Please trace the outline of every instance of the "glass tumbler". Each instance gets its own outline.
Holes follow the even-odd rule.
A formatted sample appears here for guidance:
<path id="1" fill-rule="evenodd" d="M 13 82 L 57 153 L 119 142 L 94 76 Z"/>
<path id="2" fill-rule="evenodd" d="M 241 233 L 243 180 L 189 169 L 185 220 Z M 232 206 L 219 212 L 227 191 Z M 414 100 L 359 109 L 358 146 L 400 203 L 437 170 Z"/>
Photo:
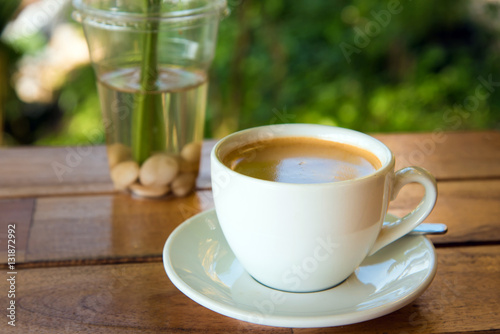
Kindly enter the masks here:
<path id="1" fill-rule="evenodd" d="M 207 92 L 207 72 L 214 56 L 219 20 L 227 14 L 226 0 L 73 0 L 73 17 L 82 24 L 96 76 L 106 140 L 110 175 L 116 189 L 124 190 L 139 197 L 161 197 L 166 195 L 185 196 L 194 189 L 199 168 L 204 126 Z"/>

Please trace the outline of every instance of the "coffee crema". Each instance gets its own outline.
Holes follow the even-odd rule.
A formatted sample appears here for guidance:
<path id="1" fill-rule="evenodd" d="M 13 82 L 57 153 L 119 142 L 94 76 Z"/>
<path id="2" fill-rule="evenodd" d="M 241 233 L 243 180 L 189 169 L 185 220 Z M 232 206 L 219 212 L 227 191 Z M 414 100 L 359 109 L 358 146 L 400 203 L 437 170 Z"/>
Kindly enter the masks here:
<path id="1" fill-rule="evenodd" d="M 306 184 L 334 182 L 359 178 L 371 174 L 381 167 L 381 162 L 374 154 L 366 150 L 347 144 L 309 137 L 281 137 L 250 143 L 231 151 L 222 158 L 223 163 L 231 169 L 241 174 L 264 180 L 288 183 Z"/>

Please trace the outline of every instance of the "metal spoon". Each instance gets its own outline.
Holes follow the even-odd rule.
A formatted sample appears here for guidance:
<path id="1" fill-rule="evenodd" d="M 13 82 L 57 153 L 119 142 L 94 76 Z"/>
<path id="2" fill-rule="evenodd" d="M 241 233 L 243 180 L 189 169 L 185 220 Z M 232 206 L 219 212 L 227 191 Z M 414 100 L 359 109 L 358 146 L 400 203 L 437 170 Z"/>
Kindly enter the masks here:
<path id="1" fill-rule="evenodd" d="M 446 225 L 445 224 L 435 223 L 421 223 L 421 224 L 411 231 L 409 234 L 414 235 L 422 235 L 426 234 L 435 235 L 444 234 L 446 233 L 448 229 Z"/>

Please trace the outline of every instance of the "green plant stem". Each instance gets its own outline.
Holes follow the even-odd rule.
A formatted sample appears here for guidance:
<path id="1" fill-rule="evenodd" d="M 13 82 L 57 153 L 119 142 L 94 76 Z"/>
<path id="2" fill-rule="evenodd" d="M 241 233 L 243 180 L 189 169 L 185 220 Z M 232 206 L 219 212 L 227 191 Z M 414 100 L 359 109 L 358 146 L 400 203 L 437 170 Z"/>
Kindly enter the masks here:
<path id="1" fill-rule="evenodd" d="M 157 94 L 152 93 L 158 90 L 157 84 L 158 74 L 157 62 L 158 22 L 152 21 L 148 31 L 144 37 L 144 43 L 142 56 L 140 85 L 142 90 L 137 94 L 135 108 L 132 119 L 132 126 L 133 130 L 132 135 L 132 143 L 133 157 L 140 165 L 150 156 L 153 145 L 153 124 L 154 117 L 157 113 L 156 110 L 158 107 Z M 159 13 L 161 0 L 144 0 L 147 7 L 148 15 L 153 15 Z M 156 124 L 161 128 L 161 124 Z"/>

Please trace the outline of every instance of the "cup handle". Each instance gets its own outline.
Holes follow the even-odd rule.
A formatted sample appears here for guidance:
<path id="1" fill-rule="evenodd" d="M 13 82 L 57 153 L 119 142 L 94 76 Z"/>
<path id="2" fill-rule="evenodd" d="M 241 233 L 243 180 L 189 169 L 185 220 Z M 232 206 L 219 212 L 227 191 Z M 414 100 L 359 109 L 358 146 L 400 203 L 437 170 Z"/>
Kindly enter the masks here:
<path id="1" fill-rule="evenodd" d="M 397 196 L 402 187 L 409 183 L 419 183 L 424 186 L 425 193 L 421 201 L 415 209 L 403 217 L 388 225 L 383 226 L 375 242 L 368 255 L 372 255 L 379 250 L 410 232 L 422 222 L 431 212 L 435 204 L 437 197 L 437 186 L 435 178 L 426 170 L 420 167 L 406 167 L 396 172 L 393 183 L 393 187 L 390 200 L 394 200 Z"/>

